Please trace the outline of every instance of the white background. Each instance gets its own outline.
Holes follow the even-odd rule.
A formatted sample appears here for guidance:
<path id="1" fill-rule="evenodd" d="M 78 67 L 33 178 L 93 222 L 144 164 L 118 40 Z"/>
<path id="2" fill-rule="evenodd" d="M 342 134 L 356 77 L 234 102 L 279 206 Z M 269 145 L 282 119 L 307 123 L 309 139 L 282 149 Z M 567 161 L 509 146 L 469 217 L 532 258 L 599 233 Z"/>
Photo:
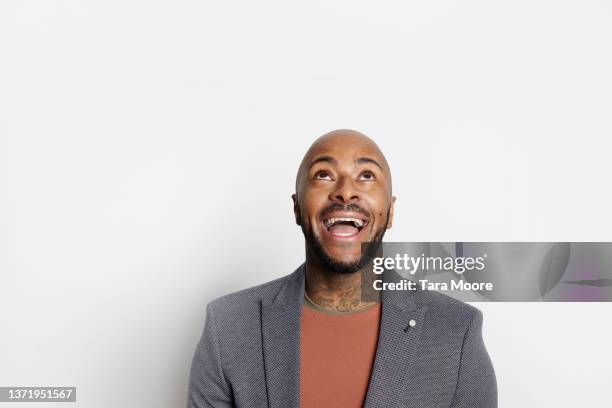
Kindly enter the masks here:
<path id="1" fill-rule="evenodd" d="M 166 1 L 122 0 L 92 1 L 4 0 L 0 8 L 0 386 L 77 385 L 79 407 L 184 407 L 190 359 L 202 330 L 205 304 L 215 297 L 290 273 L 303 260 L 303 238 L 293 219 L 290 196 L 299 159 L 316 136 L 336 128 L 354 128 L 372 136 L 387 155 L 392 168 L 397 199 L 395 226 L 386 237 L 391 241 L 612 241 L 610 137 L 612 133 L 612 3 L 608 1 L 404 1 L 400 2 L 318 1 L 296 4 L 286 1 Z M 485 339 L 498 375 L 500 407 L 610 407 L 611 304 L 478 304 L 484 311 Z"/>

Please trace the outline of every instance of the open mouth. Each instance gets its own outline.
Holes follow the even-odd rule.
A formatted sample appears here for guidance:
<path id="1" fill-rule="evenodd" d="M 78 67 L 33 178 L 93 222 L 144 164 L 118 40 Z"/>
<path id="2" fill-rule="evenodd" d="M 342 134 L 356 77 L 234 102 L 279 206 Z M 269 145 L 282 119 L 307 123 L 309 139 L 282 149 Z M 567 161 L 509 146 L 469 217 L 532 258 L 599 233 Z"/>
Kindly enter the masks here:
<path id="1" fill-rule="evenodd" d="M 350 237 L 356 235 L 368 224 L 368 220 L 363 218 L 351 217 L 331 217 L 323 220 L 323 223 L 328 232 L 332 235 L 338 237 Z"/>

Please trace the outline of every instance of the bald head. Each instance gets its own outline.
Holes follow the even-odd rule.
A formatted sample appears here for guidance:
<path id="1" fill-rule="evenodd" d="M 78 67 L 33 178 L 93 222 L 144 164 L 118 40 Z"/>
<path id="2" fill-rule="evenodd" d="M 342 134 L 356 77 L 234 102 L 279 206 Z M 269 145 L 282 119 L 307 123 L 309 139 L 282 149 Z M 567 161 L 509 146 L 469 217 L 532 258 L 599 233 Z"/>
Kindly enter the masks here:
<path id="1" fill-rule="evenodd" d="M 390 195 L 392 191 L 391 173 L 389 166 L 383 153 L 374 141 L 364 134 L 352 129 L 338 129 L 327 133 L 316 139 L 305 154 L 300 164 L 296 177 L 296 184 L 295 182 L 296 194 L 300 190 L 300 186 L 309 168 L 319 159 L 328 160 L 332 162 L 337 160 L 334 156 L 341 152 L 346 152 L 353 151 L 357 153 L 355 158 L 363 163 L 371 160 L 371 163 L 378 166 L 384 174 L 386 179 Z"/>

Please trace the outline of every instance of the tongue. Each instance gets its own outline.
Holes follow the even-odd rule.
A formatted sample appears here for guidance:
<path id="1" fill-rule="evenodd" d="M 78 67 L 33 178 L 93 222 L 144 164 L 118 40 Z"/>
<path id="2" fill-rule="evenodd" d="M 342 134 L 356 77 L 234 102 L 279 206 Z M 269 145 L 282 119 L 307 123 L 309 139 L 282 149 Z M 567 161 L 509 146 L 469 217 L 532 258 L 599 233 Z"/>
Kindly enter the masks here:
<path id="1" fill-rule="evenodd" d="M 356 234 L 360 230 L 354 226 L 350 224 L 335 224 L 329 228 L 329 232 L 332 234 L 337 235 L 343 235 L 343 236 Z"/>

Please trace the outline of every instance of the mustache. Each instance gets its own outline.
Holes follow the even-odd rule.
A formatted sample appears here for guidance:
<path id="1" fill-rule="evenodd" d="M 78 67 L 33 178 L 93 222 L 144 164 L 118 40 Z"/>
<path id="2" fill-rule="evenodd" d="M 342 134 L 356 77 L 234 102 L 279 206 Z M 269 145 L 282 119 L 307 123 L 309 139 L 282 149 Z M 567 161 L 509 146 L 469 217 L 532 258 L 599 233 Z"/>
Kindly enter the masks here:
<path id="1" fill-rule="evenodd" d="M 322 210 L 320 215 L 323 217 L 328 214 L 336 211 L 357 212 L 364 215 L 369 219 L 371 215 L 367 211 L 356 204 L 352 203 L 347 205 L 343 205 L 339 203 L 334 203 L 327 207 Z"/>

